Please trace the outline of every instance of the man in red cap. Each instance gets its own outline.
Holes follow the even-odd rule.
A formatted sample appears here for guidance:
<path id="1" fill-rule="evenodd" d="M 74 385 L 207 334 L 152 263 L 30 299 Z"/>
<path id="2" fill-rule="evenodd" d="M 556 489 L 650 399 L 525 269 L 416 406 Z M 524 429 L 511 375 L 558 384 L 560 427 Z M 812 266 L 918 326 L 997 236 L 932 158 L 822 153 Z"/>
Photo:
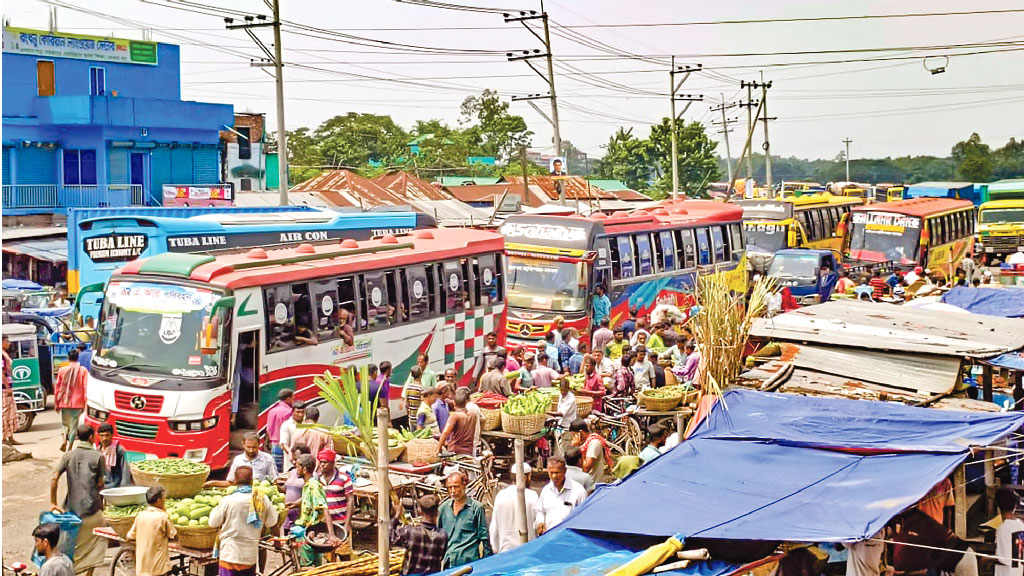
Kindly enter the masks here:
<path id="1" fill-rule="evenodd" d="M 343 522 L 347 533 L 350 538 L 352 533 L 349 512 L 352 508 L 354 488 L 351 478 L 348 473 L 337 469 L 336 464 L 337 455 L 333 449 L 325 448 L 317 454 L 318 468 L 317 476 L 324 488 L 326 494 L 329 514 L 333 522 Z"/>

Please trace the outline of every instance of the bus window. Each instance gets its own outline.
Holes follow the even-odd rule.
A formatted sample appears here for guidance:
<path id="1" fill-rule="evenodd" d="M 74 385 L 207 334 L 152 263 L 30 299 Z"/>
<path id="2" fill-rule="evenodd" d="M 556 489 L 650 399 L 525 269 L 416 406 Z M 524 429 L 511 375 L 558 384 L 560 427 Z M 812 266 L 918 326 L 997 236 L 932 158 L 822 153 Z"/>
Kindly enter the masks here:
<path id="1" fill-rule="evenodd" d="M 744 245 L 742 235 L 742 225 L 738 224 L 729 224 L 730 238 L 730 245 L 732 249 L 732 259 L 738 262 L 742 256 L 744 249 Z"/>
<path id="2" fill-rule="evenodd" d="M 650 236 L 649 234 L 636 234 L 637 259 L 639 266 L 639 274 L 640 276 L 653 274 L 652 254 Z"/>
<path id="3" fill-rule="evenodd" d="M 448 261 L 443 264 L 442 281 L 444 283 L 446 298 L 446 313 L 455 313 L 462 309 L 465 298 L 463 290 L 463 276 L 461 267 L 457 261 Z"/>
<path id="4" fill-rule="evenodd" d="M 408 309 L 399 285 L 396 281 L 396 271 L 389 271 L 384 273 L 388 305 L 387 309 L 388 317 L 388 323 L 392 325 L 408 320 Z"/>
<path id="5" fill-rule="evenodd" d="M 652 257 L 652 264 L 655 273 L 664 271 L 664 258 L 662 242 L 658 233 L 654 233 L 651 237 Z"/>
<path id="6" fill-rule="evenodd" d="M 357 314 L 355 280 L 353 277 L 343 277 L 338 280 L 337 287 L 337 302 L 340 308 L 347 310 L 348 314 L 347 323 L 357 330 L 362 327 Z"/>
<path id="7" fill-rule="evenodd" d="M 426 275 L 426 286 L 428 298 L 428 305 L 431 315 L 439 314 L 444 316 L 446 308 L 446 300 L 443 294 L 438 288 L 438 279 L 441 274 L 442 268 L 442 264 L 428 264 L 425 269 Z"/>
<path id="8" fill-rule="evenodd" d="M 697 228 L 695 231 L 697 245 L 698 265 L 710 265 L 712 256 L 710 241 L 707 228 Z"/>
<path id="9" fill-rule="evenodd" d="M 673 239 L 673 233 L 670 231 L 661 231 L 659 235 L 662 268 L 666 271 L 670 271 L 676 268 L 676 252 Z"/>
<path id="10" fill-rule="evenodd" d="M 816 210 L 808 210 L 805 212 L 807 221 L 809 224 L 807 231 L 809 236 L 808 241 L 814 241 L 822 238 L 822 230 L 823 226 L 821 220 L 821 214 Z"/>
<path id="11" fill-rule="evenodd" d="M 430 316 L 426 274 L 423 266 L 417 265 L 400 270 L 400 275 L 404 296 L 404 300 L 408 302 L 409 310 L 409 319 L 413 321 Z"/>
<path id="12" fill-rule="evenodd" d="M 320 341 L 336 338 L 340 335 L 337 330 L 338 318 L 340 314 L 337 302 L 338 294 L 335 280 L 319 280 L 311 282 L 312 300 L 314 304 L 315 320 L 315 330 Z"/>
<path id="13" fill-rule="evenodd" d="M 933 245 L 938 245 L 945 244 L 947 241 L 945 221 L 945 216 L 941 216 L 932 220 L 935 229 L 934 236 L 934 241 Z"/>
<path id="14" fill-rule="evenodd" d="M 715 257 L 715 262 L 723 262 L 727 260 L 726 249 L 721 226 L 714 226 L 710 228 Z"/>
<path id="15" fill-rule="evenodd" d="M 615 238 L 615 243 L 618 249 L 619 259 L 620 257 L 617 279 L 626 279 L 634 277 L 633 248 L 629 236 L 619 236 Z"/>
<path id="16" fill-rule="evenodd" d="M 362 291 L 363 297 L 360 302 L 363 321 L 366 330 L 371 330 L 387 327 L 388 311 L 388 304 L 387 289 L 383 273 L 368 273 L 363 275 Z"/>
<path id="17" fill-rule="evenodd" d="M 317 339 L 314 333 L 314 322 L 312 302 L 310 296 L 309 285 L 305 283 L 296 283 L 291 286 L 292 298 L 294 305 L 295 331 L 295 345 L 313 345 L 317 344 Z"/>
<path id="18" fill-rule="evenodd" d="M 268 352 L 274 352 L 291 347 L 294 340 L 295 327 L 294 322 L 295 318 L 291 287 L 287 285 L 268 287 L 264 289 L 267 334 Z"/>
<path id="19" fill-rule="evenodd" d="M 692 229 L 676 230 L 676 244 L 678 248 L 678 256 L 681 264 L 681 268 L 686 269 L 693 269 L 696 265 L 696 259 L 694 238 Z"/>
<path id="20" fill-rule="evenodd" d="M 472 309 L 480 300 L 480 295 L 479 286 L 475 281 L 475 276 L 470 261 L 465 258 L 459 260 L 462 272 L 462 277 L 463 305 L 465 309 Z"/>
<path id="21" fill-rule="evenodd" d="M 482 296 L 480 300 L 481 305 L 488 305 L 500 300 L 498 285 L 498 276 L 495 256 L 491 254 L 479 256 L 476 260 L 476 265 L 478 280 L 477 284 Z"/>

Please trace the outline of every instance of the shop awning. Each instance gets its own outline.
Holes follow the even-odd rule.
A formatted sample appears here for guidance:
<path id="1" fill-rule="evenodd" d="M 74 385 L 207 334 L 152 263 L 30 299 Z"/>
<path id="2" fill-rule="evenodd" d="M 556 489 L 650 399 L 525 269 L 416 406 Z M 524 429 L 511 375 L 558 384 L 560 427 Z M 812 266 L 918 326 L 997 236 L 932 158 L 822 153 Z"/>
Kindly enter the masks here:
<path id="1" fill-rule="evenodd" d="M 62 262 L 67 262 L 68 243 L 66 238 L 59 238 L 55 239 L 31 239 L 4 241 L 2 248 L 4 252 L 22 254 L 36 259 L 55 263 Z"/>

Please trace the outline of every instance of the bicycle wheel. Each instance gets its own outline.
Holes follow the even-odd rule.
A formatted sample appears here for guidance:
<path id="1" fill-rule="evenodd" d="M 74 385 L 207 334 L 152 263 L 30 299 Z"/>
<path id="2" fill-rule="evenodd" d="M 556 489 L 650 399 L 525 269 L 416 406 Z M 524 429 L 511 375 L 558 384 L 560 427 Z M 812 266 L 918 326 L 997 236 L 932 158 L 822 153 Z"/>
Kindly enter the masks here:
<path id="1" fill-rule="evenodd" d="M 638 455 L 642 449 L 643 445 L 643 434 L 637 422 L 631 418 L 627 418 L 625 422 L 625 426 L 624 443 L 625 453 L 634 456 Z"/>
<path id="2" fill-rule="evenodd" d="M 115 556 L 111 564 L 110 576 L 135 576 L 135 560 L 134 549 L 127 548 L 122 546 L 122 547 Z"/>

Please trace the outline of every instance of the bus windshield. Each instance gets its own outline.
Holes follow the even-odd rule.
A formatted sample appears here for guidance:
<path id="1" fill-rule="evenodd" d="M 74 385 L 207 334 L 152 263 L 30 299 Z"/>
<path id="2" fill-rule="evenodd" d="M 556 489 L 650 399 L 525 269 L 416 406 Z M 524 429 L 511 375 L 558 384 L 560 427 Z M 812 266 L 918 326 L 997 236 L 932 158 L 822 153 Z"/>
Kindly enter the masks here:
<path id="1" fill-rule="evenodd" d="M 788 278 L 811 279 L 815 278 L 818 272 L 819 257 L 817 253 L 801 254 L 784 253 L 776 255 L 772 262 L 768 275 L 777 278 Z"/>
<path id="2" fill-rule="evenodd" d="M 212 305 L 220 296 L 211 291 L 193 287 L 149 282 L 124 282 L 112 281 L 107 286 L 99 327 L 100 343 L 92 364 L 102 372 L 110 373 L 123 370 L 129 373 L 157 374 L 184 379 L 211 379 L 220 375 L 222 353 L 204 354 L 200 349 L 200 335 Z"/>
<path id="3" fill-rule="evenodd" d="M 1024 223 L 1024 207 L 1020 208 L 1004 209 L 997 209 L 991 208 L 982 210 L 980 214 L 980 224 L 987 224 L 1018 223 Z"/>
<path id="4" fill-rule="evenodd" d="M 510 306 L 525 308 L 567 312 L 578 312 L 586 309 L 587 284 L 586 265 L 581 262 L 568 262 L 545 260 L 519 256 L 509 256 L 508 261 L 508 302 Z"/>
<path id="5" fill-rule="evenodd" d="M 744 226 L 747 250 L 772 253 L 786 248 L 787 228 L 785 224 L 777 223 L 746 223 Z"/>
<path id="6" fill-rule="evenodd" d="M 920 236 L 921 218 L 899 214 L 876 212 L 854 212 L 851 229 L 850 253 L 860 260 L 891 261 L 903 264 L 910 264 L 916 262 Z"/>

